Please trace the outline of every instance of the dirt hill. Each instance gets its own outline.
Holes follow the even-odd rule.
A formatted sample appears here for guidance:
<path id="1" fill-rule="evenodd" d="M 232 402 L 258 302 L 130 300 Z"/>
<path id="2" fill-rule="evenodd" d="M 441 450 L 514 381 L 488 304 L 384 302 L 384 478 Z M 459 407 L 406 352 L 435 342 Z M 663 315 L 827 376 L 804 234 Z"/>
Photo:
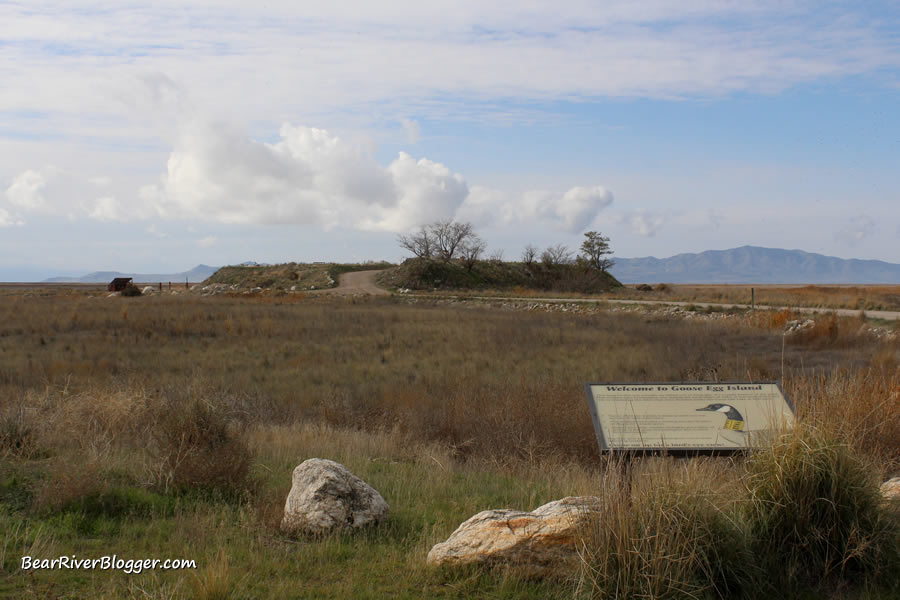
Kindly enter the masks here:
<path id="1" fill-rule="evenodd" d="M 375 270 L 393 266 L 388 263 L 372 263 L 354 264 L 320 263 L 290 263 L 262 266 L 224 266 L 203 282 L 204 285 L 221 284 L 227 285 L 234 290 L 246 290 L 257 288 L 268 290 L 302 291 L 326 289 L 336 287 L 340 274 L 355 271 Z"/>

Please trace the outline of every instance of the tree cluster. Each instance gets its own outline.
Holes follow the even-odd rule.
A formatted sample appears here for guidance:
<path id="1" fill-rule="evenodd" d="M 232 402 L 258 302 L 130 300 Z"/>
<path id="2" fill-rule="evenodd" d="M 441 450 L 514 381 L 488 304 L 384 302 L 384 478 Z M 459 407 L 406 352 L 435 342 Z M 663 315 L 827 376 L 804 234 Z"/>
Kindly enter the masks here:
<path id="1" fill-rule="evenodd" d="M 609 246 L 609 238 L 595 231 L 591 231 L 584 234 L 585 238 L 580 248 L 580 253 L 577 257 L 573 257 L 573 253 L 567 246 L 560 244 L 548 247 L 539 254 L 538 248 L 531 244 L 527 245 L 522 254 L 522 262 L 530 267 L 539 258 L 542 263 L 549 267 L 577 263 L 595 271 L 605 272 L 614 265 L 614 261 L 607 257 L 613 253 Z"/>
<path id="2" fill-rule="evenodd" d="M 430 259 L 439 259 L 447 262 L 459 257 L 470 271 L 486 249 L 486 242 L 476 234 L 471 223 L 462 223 L 450 220 L 441 220 L 428 225 L 421 226 L 418 232 L 408 235 L 398 235 L 397 240 L 399 245 L 419 258 Z"/>
<path id="3" fill-rule="evenodd" d="M 397 235 L 398 244 L 418 258 L 442 260 L 448 262 L 456 258 L 471 270 L 486 250 L 486 242 L 475 232 L 471 223 L 461 223 L 447 219 L 421 226 L 417 232 L 407 235 Z M 533 265 L 538 259 L 547 267 L 577 263 L 591 270 L 605 272 L 615 264 L 608 256 L 613 253 L 609 246 L 609 238 L 595 231 L 586 232 L 577 259 L 566 245 L 559 244 L 549 247 L 539 253 L 539 249 L 531 244 L 527 245 L 522 254 L 522 262 L 527 266 Z M 495 254 L 491 259 L 497 262 L 502 260 L 502 251 Z"/>

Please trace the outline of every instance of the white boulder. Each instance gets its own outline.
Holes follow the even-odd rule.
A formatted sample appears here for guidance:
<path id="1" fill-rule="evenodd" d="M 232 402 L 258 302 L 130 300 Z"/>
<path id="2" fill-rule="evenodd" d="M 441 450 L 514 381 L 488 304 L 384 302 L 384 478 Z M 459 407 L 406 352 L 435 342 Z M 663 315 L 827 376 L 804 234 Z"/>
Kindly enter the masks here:
<path id="1" fill-rule="evenodd" d="M 900 477 L 895 477 L 884 482 L 880 487 L 881 492 L 884 497 L 890 499 L 895 499 L 900 500 Z"/>
<path id="2" fill-rule="evenodd" d="M 590 527 L 599 520 L 601 505 L 598 497 L 587 496 L 583 497 L 568 497 L 548 503 L 531 512 L 523 512 L 511 510 L 489 510 L 480 512 L 460 525 L 446 541 L 437 544 L 428 552 L 427 563 L 434 565 L 451 564 L 462 565 L 474 563 L 485 564 L 513 564 L 527 566 L 539 571 L 578 559 L 578 543 L 588 532 Z"/>
<path id="3" fill-rule="evenodd" d="M 305 461 L 294 469 L 291 489 L 286 501 L 281 527 L 283 531 L 292 534 L 323 535 L 333 531 L 359 528 L 385 520 L 389 513 L 389 506 L 378 492 L 339 463 L 325 459 L 314 458 Z"/>

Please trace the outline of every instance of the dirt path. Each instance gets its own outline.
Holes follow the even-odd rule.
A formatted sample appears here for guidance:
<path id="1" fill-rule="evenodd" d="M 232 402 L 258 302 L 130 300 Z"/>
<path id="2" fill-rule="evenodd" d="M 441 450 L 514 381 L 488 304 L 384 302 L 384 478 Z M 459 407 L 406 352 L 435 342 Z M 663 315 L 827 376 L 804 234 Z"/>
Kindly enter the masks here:
<path id="1" fill-rule="evenodd" d="M 389 292 L 377 286 L 375 282 L 375 277 L 382 270 L 372 270 L 368 271 L 362 271 L 350 272 L 339 275 L 338 282 L 338 287 L 327 290 L 323 290 L 324 293 L 340 295 L 389 295 Z"/>

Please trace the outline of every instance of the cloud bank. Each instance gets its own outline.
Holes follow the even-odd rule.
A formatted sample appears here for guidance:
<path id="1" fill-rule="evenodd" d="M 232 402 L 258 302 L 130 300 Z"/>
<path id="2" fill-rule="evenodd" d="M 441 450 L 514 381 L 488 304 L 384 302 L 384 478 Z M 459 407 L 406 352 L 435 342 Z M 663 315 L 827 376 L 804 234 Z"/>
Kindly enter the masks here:
<path id="1" fill-rule="evenodd" d="M 14 178 L 4 194 L 12 211 L 108 221 L 124 221 L 156 218 L 172 220 L 203 221 L 239 225 L 305 224 L 329 229 L 339 227 L 369 231 L 402 232 L 439 219 L 453 218 L 481 225 L 539 224 L 574 233 L 588 227 L 598 213 L 613 202 L 612 194 L 602 186 L 574 187 L 565 192 L 529 191 L 517 196 L 467 183 L 464 177 L 440 163 L 401 152 L 388 166 L 381 166 L 364 146 L 344 140 L 323 129 L 286 124 L 281 127 L 278 140 L 272 143 L 254 140 L 228 123 L 197 121 L 183 127 L 168 158 L 166 169 L 157 182 L 145 185 L 133 194 L 115 194 L 113 180 L 103 176 L 81 176 L 52 167 L 26 170 Z M 0 223 L 13 224 L 13 214 L 5 210 L 0 215 Z"/>
<path id="2" fill-rule="evenodd" d="M 900 66 L 896 15 L 857 3 L 712 2 L 705 0 L 629 2 L 625 1 L 509 4 L 464 0 L 438 3 L 349 1 L 338 4 L 271 1 L 263 9 L 253 3 L 190 1 L 148 3 L 52 0 L 39 3 L 0 3 L 0 20 L 4 25 L 2 106 L 16 116 L 38 115 L 27 124 L 70 136 L 121 135 L 122 119 L 141 104 L 134 98 L 141 85 L 155 85 L 157 104 L 179 104 L 178 81 L 202 105 L 233 112 L 247 120 L 270 114 L 276 124 L 292 115 L 366 109 L 392 115 L 427 114 L 431 117 L 507 119 L 511 112 L 502 99 L 563 100 L 605 97 L 718 97 L 734 93 L 772 93 L 799 84 L 856 75 L 875 75 Z M 140 124 L 129 124 L 132 133 L 141 131 Z"/>

